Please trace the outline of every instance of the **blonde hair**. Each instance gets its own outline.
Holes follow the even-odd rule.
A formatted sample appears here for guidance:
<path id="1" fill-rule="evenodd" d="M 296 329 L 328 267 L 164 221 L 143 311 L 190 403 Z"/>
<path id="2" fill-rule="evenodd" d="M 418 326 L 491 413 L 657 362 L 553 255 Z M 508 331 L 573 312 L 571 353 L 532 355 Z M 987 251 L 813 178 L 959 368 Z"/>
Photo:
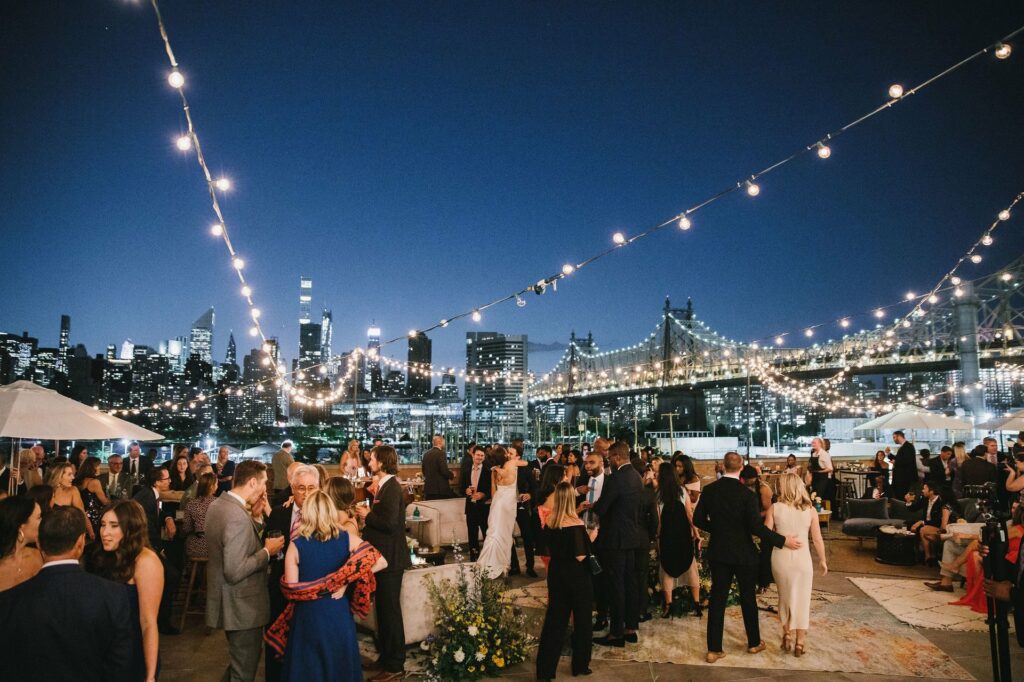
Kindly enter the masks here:
<path id="1" fill-rule="evenodd" d="M 343 531 L 337 517 L 337 510 L 329 495 L 320 490 L 318 490 L 308 495 L 302 507 L 302 519 L 297 532 L 304 538 L 317 540 L 322 542 L 337 538 Z"/>
<path id="2" fill-rule="evenodd" d="M 578 519 L 576 512 L 576 494 L 574 489 L 570 483 L 563 481 L 558 483 L 555 487 L 553 495 L 553 509 L 547 521 L 547 527 L 554 529 L 558 529 L 564 526 L 567 519 Z"/>
<path id="3" fill-rule="evenodd" d="M 952 447 L 956 462 L 958 466 L 963 464 L 968 458 L 967 452 L 964 443 L 960 442 L 955 442 Z"/>
<path id="4" fill-rule="evenodd" d="M 810 508 L 812 504 L 805 485 L 798 475 L 791 473 L 785 473 L 780 477 L 778 502 L 786 504 L 795 508 L 801 511 Z"/>
<path id="5" fill-rule="evenodd" d="M 70 468 L 74 473 L 74 466 L 69 462 L 63 462 L 57 464 L 52 467 L 47 476 L 47 484 L 54 488 L 55 491 L 60 488 L 60 480 L 66 470 Z"/>

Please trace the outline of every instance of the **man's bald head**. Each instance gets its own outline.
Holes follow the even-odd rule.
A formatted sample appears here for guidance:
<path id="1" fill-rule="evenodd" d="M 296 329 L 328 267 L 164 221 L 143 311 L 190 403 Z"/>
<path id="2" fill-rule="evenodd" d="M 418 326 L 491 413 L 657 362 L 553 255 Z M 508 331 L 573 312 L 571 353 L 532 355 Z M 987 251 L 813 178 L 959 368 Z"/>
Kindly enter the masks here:
<path id="1" fill-rule="evenodd" d="M 740 455 L 735 452 L 729 452 L 725 454 L 723 461 L 723 465 L 726 472 L 731 473 L 735 473 L 741 471 L 743 467 L 743 461 Z"/>
<path id="2" fill-rule="evenodd" d="M 619 441 L 611 445 L 608 451 L 608 458 L 611 463 L 617 467 L 629 462 L 629 446 L 624 442 Z"/>
<path id="3" fill-rule="evenodd" d="M 612 444 L 611 441 L 603 437 L 597 437 L 593 443 L 593 450 L 603 453 L 607 452 Z"/>

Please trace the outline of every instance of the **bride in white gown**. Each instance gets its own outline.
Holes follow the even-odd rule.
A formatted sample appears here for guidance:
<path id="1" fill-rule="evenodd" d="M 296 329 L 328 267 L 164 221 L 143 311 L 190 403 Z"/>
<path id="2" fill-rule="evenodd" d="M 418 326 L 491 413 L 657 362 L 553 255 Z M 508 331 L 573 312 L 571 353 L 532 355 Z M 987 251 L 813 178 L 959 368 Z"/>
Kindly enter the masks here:
<path id="1" fill-rule="evenodd" d="M 476 563 L 484 568 L 490 578 L 497 578 L 507 571 L 510 564 L 513 545 L 513 532 L 516 519 L 518 498 L 517 487 L 518 467 L 528 465 L 512 447 L 507 451 L 499 447 L 492 452 L 492 462 L 496 464 L 492 469 L 492 496 L 486 536 Z"/>

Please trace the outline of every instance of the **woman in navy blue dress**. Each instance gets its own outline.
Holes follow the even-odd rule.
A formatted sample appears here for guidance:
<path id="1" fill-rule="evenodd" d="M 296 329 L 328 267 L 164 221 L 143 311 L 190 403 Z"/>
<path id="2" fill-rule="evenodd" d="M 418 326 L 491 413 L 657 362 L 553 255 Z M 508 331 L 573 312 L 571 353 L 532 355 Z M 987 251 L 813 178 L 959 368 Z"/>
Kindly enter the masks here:
<path id="1" fill-rule="evenodd" d="M 287 681 L 313 681 L 362 682 L 363 678 L 354 621 L 347 594 L 341 593 L 336 596 L 296 602 L 284 656 L 283 679 Z M 350 557 L 349 536 L 341 528 L 333 502 L 325 492 L 317 491 L 307 497 L 301 510 L 301 521 L 286 553 L 284 580 L 289 583 L 316 581 L 339 570 Z"/>

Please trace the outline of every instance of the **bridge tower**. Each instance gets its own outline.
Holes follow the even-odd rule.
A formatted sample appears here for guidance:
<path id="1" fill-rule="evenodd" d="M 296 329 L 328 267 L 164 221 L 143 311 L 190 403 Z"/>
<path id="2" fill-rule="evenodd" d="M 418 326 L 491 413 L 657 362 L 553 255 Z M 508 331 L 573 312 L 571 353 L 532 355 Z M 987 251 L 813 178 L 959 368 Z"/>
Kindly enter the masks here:
<path id="1" fill-rule="evenodd" d="M 577 355 L 576 340 L 575 330 L 572 330 L 570 337 L 569 360 L 567 383 L 568 393 L 572 393 L 575 386 L 575 375 L 579 359 Z"/>
<path id="2" fill-rule="evenodd" d="M 672 357 L 672 340 L 670 320 L 671 309 L 670 300 L 666 297 L 664 306 L 662 323 L 663 329 L 663 342 L 662 344 L 663 350 L 661 380 L 663 386 L 668 385 L 669 381 Z"/>
<path id="3" fill-rule="evenodd" d="M 971 282 L 964 281 L 960 286 L 963 292 L 961 297 L 954 299 L 954 330 L 957 345 L 961 375 L 961 386 L 965 388 L 969 387 L 971 391 L 963 393 L 963 404 L 967 411 L 979 419 L 985 410 L 984 391 L 976 388 L 975 384 L 980 383 L 980 365 L 978 345 L 978 317 L 980 305 Z"/>

